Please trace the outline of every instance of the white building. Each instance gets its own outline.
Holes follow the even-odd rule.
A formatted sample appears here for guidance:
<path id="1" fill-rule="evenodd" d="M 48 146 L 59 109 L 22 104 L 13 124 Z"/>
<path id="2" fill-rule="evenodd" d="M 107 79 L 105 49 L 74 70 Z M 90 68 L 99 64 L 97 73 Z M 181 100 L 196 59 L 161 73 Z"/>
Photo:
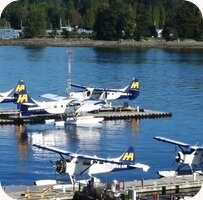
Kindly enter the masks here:
<path id="1" fill-rule="evenodd" d="M 7 39 L 20 38 L 20 36 L 22 32 L 21 30 L 16 30 L 9 28 L 5 29 L 0 29 L 0 39 Z"/>

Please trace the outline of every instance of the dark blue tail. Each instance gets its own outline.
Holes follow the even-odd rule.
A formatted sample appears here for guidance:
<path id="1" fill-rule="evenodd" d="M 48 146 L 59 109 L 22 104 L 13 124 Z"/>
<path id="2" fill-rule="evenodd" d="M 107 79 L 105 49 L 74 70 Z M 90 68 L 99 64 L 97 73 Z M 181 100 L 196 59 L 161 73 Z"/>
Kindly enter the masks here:
<path id="1" fill-rule="evenodd" d="M 139 95 L 140 91 L 140 82 L 138 81 L 139 80 L 134 78 L 130 84 L 125 90 L 125 91 L 123 92 L 128 93 L 130 94 L 129 99 L 132 100 L 133 100 Z"/>
<path id="2" fill-rule="evenodd" d="M 1 96 L 1 100 L 0 102 L 2 103 L 6 103 L 15 102 L 18 94 L 21 90 L 25 90 L 26 88 L 26 87 L 25 83 L 21 80 L 17 83 L 16 87 L 9 91 L 4 93 L 1 94 L 3 94 L 2 96 L 0 95 Z"/>
<path id="3" fill-rule="evenodd" d="M 24 80 L 20 80 L 14 89 L 9 95 L 10 96 L 14 98 L 14 102 L 17 100 L 18 94 L 22 91 L 26 90 L 26 86 L 24 82 L 22 81 Z"/>
<path id="4" fill-rule="evenodd" d="M 22 112 L 26 112 L 28 109 L 28 108 L 33 106 L 37 106 L 37 105 L 34 101 L 28 94 L 26 90 L 21 90 L 17 95 L 16 101 L 15 103 L 17 104 L 17 108 Z"/>
<path id="5" fill-rule="evenodd" d="M 124 152 L 121 157 L 120 160 L 121 161 L 124 163 L 129 164 L 134 164 L 135 162 L 135 154 L 134 147 L 132 146 L 130 146 L 127 151 Z"/>

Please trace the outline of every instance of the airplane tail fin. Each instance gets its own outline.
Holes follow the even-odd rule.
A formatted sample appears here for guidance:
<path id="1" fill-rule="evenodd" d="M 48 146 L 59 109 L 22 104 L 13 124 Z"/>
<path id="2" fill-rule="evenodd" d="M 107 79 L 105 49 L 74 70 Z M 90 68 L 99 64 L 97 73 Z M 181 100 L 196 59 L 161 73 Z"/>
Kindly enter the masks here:
<path id="1" fill-rule="evenodd" d="M 33 99 L 29 96 L 26 90 L 25 88 L 25 90 L 21 90 L 16 96 L 17 96 L 16 99 L 17 108 L 21 111 L 23 112 L 28 110 L 28 106 L 29 107 L 37 105 Z"/>
<path id="2" fill-rule="evenodd" d="M 135 154 L 134 147 L 132 146 L 130 146 L 127 151 L 124 152 L 121 156 L 119 161 L 120 161 L 124 164 L 130 165 L 136 168 L 142 169 L 145 173 L 146 172 L 148 171 L 150 167 L 148 165 L 136 162 L 135 161 Z"/>
<path id="3" fill-rule="evenodd" d="M 22 91 L 26 90 L 26 85 L 23 80 L 20 80 L 17 84 L 15 88 L 13 89 L 9 95 L 9 96 L 14 98 L 14 101 L 17 100 L 18 94 Z"/>
<path id="4" fill-rule="evenodd" d="M 134 78 L 131 82 L 130 85 L 123 89 L 125 90 L 122 92 L 129 93 L 131 94 L 129 97 L 130 100 L 133 100 L 139 95 L 140 91 L 140 82 L 138 81 L 139 80 Z"/>
<path id="5" fill-rule="evenodd" d="M 20 80 L 15 87 L 16 88 L 14 88 L 7 92 L 1 93 L 0 95 L 3 100 L 0 102 L 6 103 L 15 102 L 18 94 L 21 90 L 25 90 L 26 88 L 26 87 L 25 83 L 21 80 Z"/>
<path id="6" fill-rule="evenodd" d="M 126 164 L 134 164 L 135 162 L 135 153 L 134 148 L 135 147 L 131 146 L 127 149 L 128 150 L 124 152 L 121 156 L 119 161 L 120 161 Z"/>

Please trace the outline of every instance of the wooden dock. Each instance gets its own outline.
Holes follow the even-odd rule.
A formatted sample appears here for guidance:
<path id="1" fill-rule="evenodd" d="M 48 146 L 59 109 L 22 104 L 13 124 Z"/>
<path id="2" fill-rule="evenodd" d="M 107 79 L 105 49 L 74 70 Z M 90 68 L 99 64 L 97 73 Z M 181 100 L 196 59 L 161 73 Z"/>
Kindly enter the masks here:
<path id="1" fill-rule="evenodd" d="M 171 117 L 173 113 L 169 112 L 156 111 L 144 109 L 133 107 L 123 108 L 125 107 L 112 107 L 114 108 L 102 109 L 101 109 L 99 113 L 93 114 L 97 117 L 104 117 L 105 120 L 109 120 L 124 119 L 129 119 L 134 118 L 138 119 L 149 118 L 156 118 Z"/>
<path id="2" fill-rule="evenodd" d="M 140 180 L 120 182 L 118 188 L 112 187 L 112 184 L 101 183 L 93 184 L 85 186 L 81 185 L 77 185 L 76 187 L 64 185 L 44 186 L 4 186 L 3 188 L 6 193 L 13 198 L 25 200 L 26 199 L 36 200 L 37 199 L 45 199 L 49 200 L 54 199 L 79 199 L 77 200 L 86 199 L 101 199 L 101 197 L 104 199 L 114 199 L 114 197 L 119 195 L 125 199 L 132 199 L 131 195 L 133 190 L 134 197 L 136 194 L 136 199 L 143 200 L 175 199 L 179 199 L 185 196 L 194 196 L 200 189 L 202 185 L 203 181 L 203 175 L 197 175 L 187 175 L 175 177 L 155 179 L 145 180 Z"/>
<path id="3" fill-rule="evenodd" d="M 150 118 L 156 118 L 171 117 L 173 113 L 169 112 L 156 111 L 144 109 L 137 107 L 128 107 L 116 106 L 118 107 L 103 108 L 98 112 L 91 113 L 91 115 L 95 116 L 96 117 L 104 117 L 104 121 L 105 120 L 132 119 L 133 118 L 137 119 Z M 1 125 L 6 124 L 25 124 L 29 123 L 34 124 L 39 123 L 44 124 L 46 119 L 59 119 L 69 117 L 69 115 L 67 114 L 60 115 L 58 114 L 47 114 L 42 117 L 42 116 L 35 117 L 33 116 L 27 116 L 21 117 L 19 112 L 14 110 L 12 111 L 0 111 L 0 123 Z"/>

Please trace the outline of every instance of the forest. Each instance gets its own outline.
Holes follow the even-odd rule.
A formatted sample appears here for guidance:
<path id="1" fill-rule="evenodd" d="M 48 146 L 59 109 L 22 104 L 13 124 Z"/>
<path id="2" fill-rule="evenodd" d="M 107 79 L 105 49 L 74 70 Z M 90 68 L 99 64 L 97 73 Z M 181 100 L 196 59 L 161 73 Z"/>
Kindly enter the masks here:
<path id="1" fill-rule="evenodd" d="M 52 34 L 55 35 L 57 30 L 68 26 L 73 27 L 73 31 L 71 32 L 64 30 L 62 33 L 63 37 L 81 37 L 81 35 L 76 34 L 76 30 L 80 28 L 87 30 L 93 30 L 92 34 L 83 34 L 82 37 L 88 37 L 99 40 L 109 40 L 132 39 L 140 41 L 141 40 L 153 37 L 157 38 L 157 29 L 162 29 L 162 38 L 167 40 L 186 39 L 203 40 L 203 20 L 199 9 L 192 3 L 182 0 L 19 0 L 7 6 L 3 12 L 0 21 L 0 28 L 10 27 L 14 29 L 22 29 L 23 33 L 22 37 L 26 38 L 43 37 L 47 34 L 46 30 L 53 30 Z"/>

